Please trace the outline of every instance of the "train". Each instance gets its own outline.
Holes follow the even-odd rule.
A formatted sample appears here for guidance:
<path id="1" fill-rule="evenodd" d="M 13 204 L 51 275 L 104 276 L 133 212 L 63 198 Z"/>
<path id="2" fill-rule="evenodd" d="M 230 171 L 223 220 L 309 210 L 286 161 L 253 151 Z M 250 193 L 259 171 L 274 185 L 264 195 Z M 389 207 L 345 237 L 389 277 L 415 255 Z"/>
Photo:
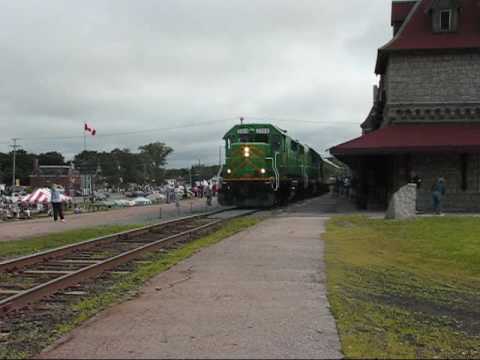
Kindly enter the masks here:
<path id="1" fill-rule="evenodd" d="M 284 204 L 298 197 L 312 196 L 327 191 L 329 179 L 336 176 L 341 169 L 336 164 L 324 159 L 312 148 L 287 135 L 287 131 L 268 123 L 253 123 L 245 124 L 241 123 L 232 127 L 224 136 L 225 146 L 225 162 L 222 167 L 221 174 L 222 179 L 218 195 L 218 200 L 221 205 L 228 206 L 251 207 L 271 207 L 278 204 Z"/>

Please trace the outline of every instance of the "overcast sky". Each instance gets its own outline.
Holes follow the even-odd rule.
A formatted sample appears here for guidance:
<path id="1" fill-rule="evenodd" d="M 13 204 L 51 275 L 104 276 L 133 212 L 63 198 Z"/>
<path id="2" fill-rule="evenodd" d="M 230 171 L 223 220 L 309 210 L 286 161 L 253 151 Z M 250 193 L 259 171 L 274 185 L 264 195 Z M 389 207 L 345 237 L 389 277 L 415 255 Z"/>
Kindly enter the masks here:
<path id="1" fill-rule="evenodd" d="M 97 130 L 97 136 L 88 138 L 88 149 L 101 150 L 128 147 L 133 150 L 144 144 L 155 141 L 165 142 L 176 150 L 169 160 L 169 167 L 188 166 L 194 162 L 216 164 L 223 134 L 243 116 L 248 122 L 269 121 L 287 130 L 291 135 L 321 152 L 331 146 L 359 135 L 360 127 L 372 104 L 372 87 L 377 81 L 374 71 L 377 49 L 391 38 L 390 17 L 391 0 L 352 0 L 346 1 L 302 0 L 84 0 L 77 2 L 66 0 L 0 0 L 0 152 L 8 152 L 8 143 L 12 137 L 25 138 L 19 142 L 26 150 L 36 152 L 59 151 L 70 157 L 83 149 L 83 123 L 87 122 Z"/>

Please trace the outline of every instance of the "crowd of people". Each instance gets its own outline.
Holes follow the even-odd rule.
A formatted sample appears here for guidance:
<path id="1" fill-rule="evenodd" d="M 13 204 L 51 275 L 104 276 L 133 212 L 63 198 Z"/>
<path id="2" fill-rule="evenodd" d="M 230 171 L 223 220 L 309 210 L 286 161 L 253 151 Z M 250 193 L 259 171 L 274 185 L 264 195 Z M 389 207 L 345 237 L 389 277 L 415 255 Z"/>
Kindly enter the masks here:
<path id="1" fill-rule="evenodd" d="M 186 185 L 177 185 L 169 184 L 165 190 L 166 200 L 167 203 L 174 202 L 178 203 L 179 200 L 188 198 L 190 196 L 197 198 L 207 198 L 207 205 L 212 205 L 212 198 L 216 196 L 218 189 L 217 184 L 211 181 L 203 180 L 194 183 L 190 190 L 188 189 Z"/>
<path id="2" fill-rule="evenodd" d="M 357 180 L 355 177 L 347 176 L 336 176 L 335 180 L 331 186 L 331 191 L 332 195 L 337 197 L 344 196 L 349 199 L 354 199 L 356 194 L 357 188 Z"/>
<path id="3" fill-rule="evenodd" d="M 4 220 L 13 219 L 27 219 L 31 218 L 32 214 L 33 213 L 38 211 L 38 209 L 28 204 L 23 203 L 17 200 L 14 200 L 10 197 L 4 196 L 0 196 L 0 219 Z"/>
<path id="4" fill-rule="evenodd" d="M 73 204 L 69 201 L 65 202 L 60 188 L 53 184 L 48 189 L 50 196 L 48 201 L 38 202 L 31 203 L 31 202 L 23 200 L 25 196 L 14 194 L 12 196 L 8 196 L 4 193 L 0 195 L 0 220 L 30 219 L 37 214 L 44 213 L 48 216 L 53 216 L 55 221 L 59 218 L 64 221 L 63 211 L 64 207 L 72 208 Z"/>

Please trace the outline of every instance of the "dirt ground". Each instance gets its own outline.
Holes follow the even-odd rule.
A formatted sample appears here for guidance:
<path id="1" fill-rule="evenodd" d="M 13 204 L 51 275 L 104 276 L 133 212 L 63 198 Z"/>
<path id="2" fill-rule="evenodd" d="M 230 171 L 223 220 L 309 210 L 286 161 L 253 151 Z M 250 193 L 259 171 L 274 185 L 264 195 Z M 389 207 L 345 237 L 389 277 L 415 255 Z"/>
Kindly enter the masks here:
<path id="1" fill-rule="evenodd" d="M 325 217 L 315 213 L 315 201 L 304 202 L 305 212 L 298 204 L 291 213 L 287 211 L 198 253 L 192 257 L 153 279 L 138 298 L 111 308 L 72 332 L 40 356 L 44 358 L 338 358 L 342 356 L 335 323 L 330 313 L 326 292 L 322 234 L 324 230 Z"/>
<path id="2" fill-rule="evenodd" d="M 67 230 L 105 225 L 122 224 L 144 224 L 171 218 L 178 216 L 187 216 L 193 213 L 212 210 L 218 207 L 217 203 L 214 201 L 212 207 L 206 207 L 206 199 L 194 199 L 180 202 L 180 207 L 178 210 L 175 204 L 168 204 L 140 207 L 133 207 L 83 214 L 66 216 L 66 223 L 55 222 L 50 218 L 9 222 L 0 222 L 0 241 L 5 241 L 21 239 L 39 235 L 61 232 Z"/>

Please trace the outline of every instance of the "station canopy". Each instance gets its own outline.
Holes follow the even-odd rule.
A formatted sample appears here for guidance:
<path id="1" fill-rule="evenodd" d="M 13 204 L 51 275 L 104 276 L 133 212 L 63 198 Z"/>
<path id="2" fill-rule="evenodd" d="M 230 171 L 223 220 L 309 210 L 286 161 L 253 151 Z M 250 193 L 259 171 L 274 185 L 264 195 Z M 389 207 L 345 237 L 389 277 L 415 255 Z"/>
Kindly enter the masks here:
<path id="1" fill-rule="evenodd" d="M 467 124 L 463 123 L 461 124 L 417 124 L 393 125 L 379 129 L 347 142 L 338 145 L 330 149 L 330 153 L 335 156 L 370 155 L 392 154 L 399 153 L 434 152 L 454 152 L 459 153 L 480 152 L 480 123 Z"/>

